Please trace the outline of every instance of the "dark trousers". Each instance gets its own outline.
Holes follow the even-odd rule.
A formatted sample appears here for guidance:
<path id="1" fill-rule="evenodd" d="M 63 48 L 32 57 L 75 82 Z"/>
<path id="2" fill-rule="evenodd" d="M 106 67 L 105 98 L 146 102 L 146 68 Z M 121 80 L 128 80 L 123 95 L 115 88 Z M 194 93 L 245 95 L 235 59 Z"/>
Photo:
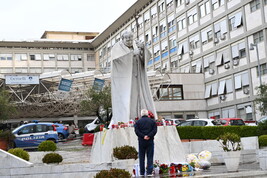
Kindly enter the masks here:
<path id="1" fill-rule="evenodd" d="M 145 155 L 147 155 L 147 175 L 150 174 L 152 174 L 153 168 L 153 164 L 154 148 L 154 142 L 153 140 L 147 141 L 140 141 L 139 139 L 139 157 L 140 173 L 142 175 L 144 175 L 145 171 Z"/>

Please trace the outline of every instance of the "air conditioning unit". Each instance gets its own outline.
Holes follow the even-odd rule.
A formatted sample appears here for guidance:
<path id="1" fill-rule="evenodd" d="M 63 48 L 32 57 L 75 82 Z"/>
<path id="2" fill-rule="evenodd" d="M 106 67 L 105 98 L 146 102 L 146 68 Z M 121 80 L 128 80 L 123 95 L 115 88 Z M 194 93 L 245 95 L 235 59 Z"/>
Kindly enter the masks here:
<path id="1" fill-rule="evenodd" d="M 190 0 L 186 0 L 185 3 L 187 6 L 190 2 Z"/>
<path id="2" fill-rule="evenodd" d="M 221 95 L 219 96 L 220 100 L 224 101 L 225 99 L 226 101 L 226 96 L 225 95 Z"/>
<path id="3" fill-rule="evenodd" d="M 234 59 L 233 62 L 234 67 L 235 66 L 239 65 L 239 59 Z"/>
<path id="4" fill-rule="evenodd" d="M 214 74 L 215 71 L 213 71 L 215 70 L 210 68 L 209 70 L 209 74 Z"/>
<path id="5" fill-rule="evenodd" d="M 182 55 L 178 55 L 178 60 L 181 60 L 182 59 Z"/>
<path id="6" fill-rule="evenodd" d="M 243 93 L 245 94 L 249 94 L 249 89 L 250 88 L 246 87 L 244 88 L 243 89 Z"/>
<path id="7" fill-rule="evenodd" d="M 227 69 L 231 68 L 230 67 L 230 65 L 231 64 L 228 63 L 224 64 L 224 68 Z"/>
<path id="8" fill-rule="evenodd" d="M 220 38 L 221 40 L 225 40 L 226 39 L 226 35 L 224 34 L 222 34 Z"/>
<path id="9" fill-rule="evenodd" d="M 193 55 L 194 51 L 193 53 L 193 50 L 190 50 L 189 53 L 189 55 Z"/>
<path id="10" fill-rule="evenodd" d="M 219 41 L 219 39 L 215 37 L 214 39 L 214 43 L 218 43 Z"/>

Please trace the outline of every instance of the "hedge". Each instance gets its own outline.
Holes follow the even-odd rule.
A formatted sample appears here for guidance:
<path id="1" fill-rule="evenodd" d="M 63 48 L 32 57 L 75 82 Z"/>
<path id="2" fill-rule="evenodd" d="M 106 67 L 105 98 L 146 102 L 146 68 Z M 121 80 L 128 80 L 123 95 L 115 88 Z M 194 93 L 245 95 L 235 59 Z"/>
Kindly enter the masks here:
<path id="1" fill-rule="evenodd" d="M 178 126 L 177 128 L 178 134 L 179 132 L 180 139 L 215 139 L 220 135 L 227 132 L 235 133 L 242 137 L 259 136 L 258 131 L 258 127 L 256 126 L 204 126 L 206 127 L 200 126 Z"/>

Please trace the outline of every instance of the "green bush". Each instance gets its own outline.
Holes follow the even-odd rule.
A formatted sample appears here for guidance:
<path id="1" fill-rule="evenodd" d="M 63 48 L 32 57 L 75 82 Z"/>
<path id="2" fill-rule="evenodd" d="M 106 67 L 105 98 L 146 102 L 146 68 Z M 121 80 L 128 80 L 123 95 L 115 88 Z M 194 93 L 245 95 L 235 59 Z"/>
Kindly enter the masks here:
<path id="1" fill-rule="evenodd" d="M 118 159 L 137 159 L 138 157 L 138 153 L 135 147 L 127 145 L 119 147 L 117 147 L 113 148 L 113 156 Z"/>
<path id="2" fill-rule="evenodd" d="M 179 135 L 181 139 L 203 139 L 202 131 L 202 127 L 200 126 L 178 126 L 177 128 Z"/>
<path id="3" fill-rule="evenodd" d="M 44 163 L 48 163 L 46 164 L 53 163 L 59 163 L 63 161 L 63 159 L 61 155 L 57 153 L 49 153 L 45 155 L 42 160 L 43 162 Z"/>
<path id="4" fill-rule="evenodd" d="M 113 168 L 109 170 L 102 170 L 98 173 L 96 175 L 94 178 L 131 178 L 131 174 L 127 171 L 123 169 L 119 169 Z"/>
<path id="5" fill-rule="evenodd" d="M 241 139 L 239 135 L 235 133 L 225 132 L 227 133 L 223 133 L 225 134 L 219 136 L 216 140 L 220 143 L 222 147 L 225 152 L 233 151 L 237 151 L 241 150 Z"/>
<path id="6" fill-rule="evenodd" d="M 50 140 L 45 140 L 47 141 L 43 141 L 38 147 L 38 151 L 55 151 L 57 148 L 56 143 L 54 143 L 54 142 Z"/>
<path id="7" fill-rule="evenodd" d="M 258 125 L 258 134 L 261 135 L 267 135 L 267 120 L 263 121 L 265 122 L 259 122 Z"/>
<path id="8" fill-rule="evenodd" d="M 220 135 L 224 133 L 224 127 L 222 126 L 208 126 L 206 127 L 202 127 L 202 128 L 201 132 L 202 130 L 203 139 L 215 139 Z"/>
<path id="9" fill-rule="evenodd" d="M 28 152 L 24 150 L 21 148 L 12 148 L 14 149 L 9 149 L 8 151 L 9 153 L 21 158 L 27 161 L 29 161 L 29 157 L 30 157 Z"/>
<path id="10" fill-rule="evenodd" d="M 257 126 L 241 126 L 241 130 L 242 132 L 240 136 L 243 137 L 258 136 L 258 130 L 257 132 L 258 128 Z"/>
<path id="11" fill-rule="evenodd" d="M 203 126 L 179 126 L 178 125 L 177 130 L 181 139 L 215 139 L 219 136 L 227 132 L 234 133 L 242 137 L 258 136 L 258 130 L 257 126 Z"/>
<path id="12" fill-rule="evenodd" d="M 262 147 L 266 147 L 267 145 L 267 135 L 261 135 L 261 137 L 260 135 L 258 139 L 259 143 L 259 146 Z"/>

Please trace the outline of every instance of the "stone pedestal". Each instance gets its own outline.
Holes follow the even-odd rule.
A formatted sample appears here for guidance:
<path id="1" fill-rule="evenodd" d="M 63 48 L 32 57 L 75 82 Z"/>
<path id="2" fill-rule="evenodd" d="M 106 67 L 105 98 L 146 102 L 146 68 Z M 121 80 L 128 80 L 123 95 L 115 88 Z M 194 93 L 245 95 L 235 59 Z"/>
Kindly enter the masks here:
<path id="1" fill-rule="evenodd" d="M 133 146 L 138 150 L 138 139 L 134 131 L 134 127 L 123 128 L 106 130 L 96 133 L 95 136 L 94 143 L 92 147 L 91 156 L 91 163 L 97 163 L 112 162 L 113 160 L 112 153 L 114 148 L 120 146 L 128 145 Z M 158 131 L 154 139 L 155 146 L 154 155 L 154 160 L 159 160 L 160 163 L 169 163 L 186 162 L 184 149 L 177 131 L 175 126 L 158 126 Z"/>

